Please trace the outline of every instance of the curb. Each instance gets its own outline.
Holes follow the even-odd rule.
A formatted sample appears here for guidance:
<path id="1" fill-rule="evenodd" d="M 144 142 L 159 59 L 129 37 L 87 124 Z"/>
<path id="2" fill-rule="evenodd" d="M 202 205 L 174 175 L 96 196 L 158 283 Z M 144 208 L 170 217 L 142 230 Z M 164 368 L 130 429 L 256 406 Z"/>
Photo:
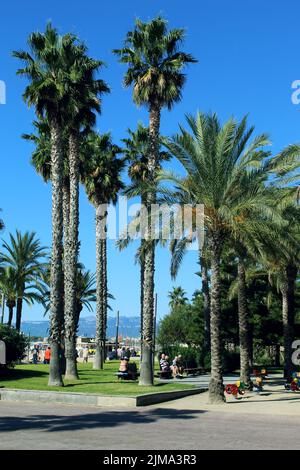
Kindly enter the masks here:
<path id="1" fill-rule="evenodd" d="M 202 393 L 208 390 L 206 388 L 194 388 L 196 389 L 177 391 L 152 393 L 148 394 L 140 395 L 134 397 L 122 396 L 103 396 L 91 394 L 43 391 L 12 389 L 0 389 L 0 401 L 23 401 L 49 403 L 58 403 L 74 405 L 84 405 L 100 407 L 135 407 L 146 406 L 158 403 L 174 400 L 188 396 Z"/>

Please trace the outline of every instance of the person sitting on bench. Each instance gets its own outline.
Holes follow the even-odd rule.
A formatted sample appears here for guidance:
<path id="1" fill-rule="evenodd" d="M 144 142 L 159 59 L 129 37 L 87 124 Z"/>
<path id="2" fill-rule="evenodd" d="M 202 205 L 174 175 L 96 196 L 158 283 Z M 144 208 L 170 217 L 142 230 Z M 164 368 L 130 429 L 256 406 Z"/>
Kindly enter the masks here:
<path id="1" fill-rule="evenodd" d="M 161 373 L 161 377 L 164 378 L 171 378 L 171 371 L 170 367 L 169 362 L 168 363 L 169 358 L 168 356 L 163 354 L 161 359 L 160 361 Z M 163 357 L 164 355 L 164 359 Z"/>
<path id="2" fill-rule="evenodd" d="M 137 376 L 137 370 L 136 365 L 135 363 L 129 364 L 129 359 L 127 356 L 123 356 L 120 361 L 119 372 L 120 373 L 124 374 L 124 378 L 126 375 L 128 379 L 131 380 L 135 380 Z"/>

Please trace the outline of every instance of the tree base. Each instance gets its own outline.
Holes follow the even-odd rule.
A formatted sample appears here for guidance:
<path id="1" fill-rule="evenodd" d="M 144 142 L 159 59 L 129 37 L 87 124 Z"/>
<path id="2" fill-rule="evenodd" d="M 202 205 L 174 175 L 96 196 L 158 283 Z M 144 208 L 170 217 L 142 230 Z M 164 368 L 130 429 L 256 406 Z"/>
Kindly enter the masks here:
<path id="1" fill-rule="evenodd" d="M 213 379 L 210 380 L 209 389 L 209 403 L 212 404 L 223 404 L 227 401 L 226 400 L 224 393 L 224 386 L 222 382 L 217 381 Z"/>
<path id="2" fill-rule="evenodd" d="M 139 385 L 142 386 L 152 386 L 154 385 L 153 376 L 153 355 L 152 350 L 150 346 L 144 344 L 143 349 L 143 360 L 140 366 L 140 376 Z"/>
<path id="3" fill-rule="evenodd" d="M 63 383 L 60 366 L 59 349 L 60 349 L 58 343 L 51 343 L 51 348 L 52 354 L 51 352 L 50 368 L 49 375 L 48 386 L 59 387 L 63 387 Z"/>
<path id="4" fill-rule="evenodd" d="M 93 369 L 96 370 L 103 370 L 104 358 L 104 348 L 100 346 L 97 346 L 96 349 L 95 357 L 93 363 Z"/>

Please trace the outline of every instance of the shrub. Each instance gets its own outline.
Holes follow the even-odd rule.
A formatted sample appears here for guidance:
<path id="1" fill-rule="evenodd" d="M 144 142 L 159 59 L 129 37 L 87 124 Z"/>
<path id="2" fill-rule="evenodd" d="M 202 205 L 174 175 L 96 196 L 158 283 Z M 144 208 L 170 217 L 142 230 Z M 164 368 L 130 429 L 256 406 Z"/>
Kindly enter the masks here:
<path id="1" fill-rule="evenodd" d="M 4 341 L 6 345 L 6 362 L 8 367 L 13 366 L 16 362 L 20 360 L 24 357 L 26 348 L 28 347 L 28 338 L 24 334 L 20 333 L 14 328 L 7 325 L 1 324 L 0 327 L 0 340 Z"/>
<path id="2" fill-rule="evenodd" d="M 223 372 L 232 372 L 240 368 L 240 356 L 238 352 L 236 351 L 229 351 L 225 349 L 224 348 L 222 358 Z M 209 352 L 204 355 L 204 356 L 202 360 L 205 370 L 210 371 L 211 367 L 211 356 L 210 352 Z"/>
<path id="3" fill-rule="evenodd" d="M 171 362 L 175 356 L 182 355 L 183 361 L 185 367 L 198 367 L 200 362 L 200 356 L 201 352 L 200 348 L 190 346 L 188 347 L 180 346 L 172 345 L 174 346 L 169 346 L 165 348 L 158 353 L 158 359 L 161 355 L 163 353 L 168 355 Z"/>

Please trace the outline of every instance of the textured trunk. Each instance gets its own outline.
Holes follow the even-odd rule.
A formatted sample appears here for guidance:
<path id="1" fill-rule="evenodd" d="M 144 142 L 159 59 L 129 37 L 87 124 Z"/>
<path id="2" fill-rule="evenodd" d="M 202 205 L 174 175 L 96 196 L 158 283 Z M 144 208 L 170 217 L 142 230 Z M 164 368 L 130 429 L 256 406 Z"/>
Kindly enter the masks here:
<path id="1" fill-rule="evenodd" d="M 65 177 L 64 179 L 63 188 L 63 223 L 64 241 L 66 241 L 68 236 L 68 232 L 70 216 L 70 186 L 69 177 Z"/>
<path id="2" fill-rule="evenodd" d="M 22 313 L 23 299 L 24 298 L 20 297 L 18 298 L 17 299 L 16 317 L 16 330 L 19 331 L 20 331 L 21 327 L 21 319 Z"/>
<path id="3" fill-rule="evenodd" d="M 247 306 L 246 289 L 245 268 L 243 260 L 239 257 L 238 266 L 238 308 L 239 330 L 240 352 L 240 378 L 245 384 L 249 385 L 251 381 L 250 376 L 250 361 L 251 355 L 249 333 L 249 316 Z"/>
<path id="4" fill-rule="evenodd" d="M 9 311 L 8 322 L 8 326 L 11 326 L 12 325 L 13 315 L 13 310 L 15 306 L 15 302 L 14 304 L 7 302 L 7 306 Z"/>
<path id="5" fill-rule="evenodd" d="M 93 367 L 95 369 L 103 369 L 105 344 L 105 325 L 106 321 L 105 316 L 105 304 L 104 300 L 105 282 L 103 252 L 103 243 L 106 237 L 105 226 L 106 228 L 107 204 L 101 204 L 100 200 L 96 212 L 96 352 Z"/>
<path id="6" fill-rule="evenodd" d="M 293 371 L 292 354 L 293 353 L 292 344 L 294 337 L 294 327 L 295 305 L 295 282 L 297 275 L 297 269 L 293 266 L 288 266 L 285 271 L 285 279 L 281 286 L 282 302 L 282 317 L 283 325 L 284 347 L 284 378 L 290 379 Z"/>
<path id="7" fill-rule="evenodd" d="M 151 239 L 151 222 L 150 217 L 151 205 L 156 203 L 156 195 L 152 192 L 148 192 L 146 202 L 149 217 L 148 224 L 145 235 L 147 245 L 144 256 L 143 302 L 142 310 L 143 314 L 143 326 L 141 338 L 141 345 L 143 353 L 143 359 L 141 365 L 140 377 L 139 384 L 143 386 L 149 386 L 153 385 L 153 327 L 154 305 L 154 283 L 155 261 L 155 241 Z M 147 162 L 149 178 L 149 182 L 153 183 L 155 179 L 155 175 L 156 165 L 158 160 L 159 148 L 160 111 L 160 107 L 156 104 L 152 104 L 150 108 L 149 137 L 148 162 Z"/>
<path id="8" fill-rule="evenodd" d="M 103 360 L 105 363 L 106 355 L 106 347 L 107 325 L 107 242 L 106 235 L 105 237 L 102 241 L 102 257 L 103 269 L 102 273 L 103 277 L 103 289 L 102 300 L 103 304 L 104 324 L 104 337 L 103 356 Z M 106 219 L 105 221 L 105 236 L 106 234 Z"/>
<path id="9" fill-rule="evenodd" d="M 209 397 L 210 403 L 222 403 L 225 401 L 223 380 L 222 371 L 222 358 L 221 335 L 220 329 L 221 319 L 221 312 L 220 297 L 221 293 L 220 282 L 220 265 L 221 243 L 221 239 L 217 235 L 211 238 L 211 309 L 210 307 L 211 318 L 211 377 L 209 385 Z"/>
<path id="10" fill-rule="evenodd" d="M 65 345 L 66 367 L 65 379 L 70 380 L 78 380 L 77 364 L 76 359 L 76 329 L 77 307 L 77 275 L 78 253 L 79 249 L 78 240 L 79 218 L 79 158 L 78 135 L 76 132 L 71 132 L 69 138 L 69 174 L 70 192 L 69 221 L 67 234 L 64 245 L 64 292 L 65 336 Z"/>
<path id="11" fill-rule="evenodd" d="M 200 256 L 201 275 L 202 283 L 202 292 L 204 304 L 203 306 L 204 312 L 204 348 L 205 352 L 210 352 L 210 297 L 209 293 L 208 272 L 207 263 L 204 256 Z"/>
<path id="12" fill-rule="evenodd" d="M 62 264 L 63 246 L 63 198 L 62 194 L 63 172 L 63 163 L 61 150 L 60 129 L 57 121 L 54 119 L 51 120 L 51 170 L 52 192 L 52 243 L 51 266 L 51 283 L 50 306 L 50 329 L 49 336 L 52 353 L 51 355 L 49 379 L 48 386 L 63 386 L 61 374 L 59 358 L 59 354 L 62 330 L 63 330 L 63 268 Z"/>

